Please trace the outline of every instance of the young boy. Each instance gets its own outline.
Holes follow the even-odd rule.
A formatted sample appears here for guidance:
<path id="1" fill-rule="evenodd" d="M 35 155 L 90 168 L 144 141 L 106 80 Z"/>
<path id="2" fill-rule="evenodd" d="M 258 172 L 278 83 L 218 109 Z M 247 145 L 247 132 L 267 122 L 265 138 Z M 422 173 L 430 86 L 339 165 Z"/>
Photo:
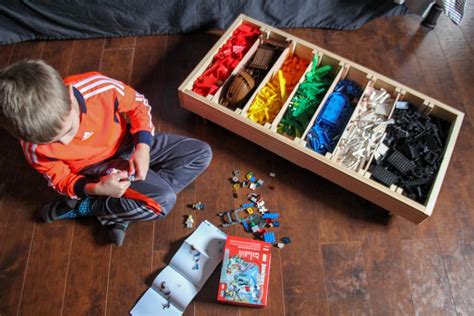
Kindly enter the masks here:
<path id="1" fill-rule="evenodd" d="M 111 241 L 120 246 L 124 242 L 126 228 L 131 221 L 162 219 L 170 212 L 176 201 L 176 195 L 206 169 L 211 159 L 211 149 L 206 143 L 190 138 L 168 134 L 155 134 L 150 113 L 151 109 L 145 97 L 123 83 L 96 72 L 86 73 L 65 78 L 64 83 L 56 70 L 41 60 L 27 60 L 12 65 L 0 71 L 0 124 L 15 137 L 19 139 L 28 163 L 43 175 L 55 190 L 67 198 L 46 204 L 41 211 L 45 222 L 84 216 L 96 216 L 102 224 L 110 227 L 109 234 Z"/>

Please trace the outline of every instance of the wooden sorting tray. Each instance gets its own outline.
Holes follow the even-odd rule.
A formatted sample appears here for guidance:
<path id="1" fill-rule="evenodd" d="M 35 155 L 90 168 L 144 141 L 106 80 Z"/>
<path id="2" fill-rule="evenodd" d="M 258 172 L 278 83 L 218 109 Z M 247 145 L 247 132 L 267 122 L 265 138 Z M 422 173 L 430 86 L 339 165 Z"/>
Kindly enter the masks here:
<path id="1" fill-rule="evenodd" d="M 315 45 L 241 14 L 180 86 L 178 90 L 181 106 L 248 139 L 298 165 L 311 171 L 410 221 L 417 224 L 431 216 L 459 133 L 464 114 L 457 110 L 443 103 L 362 66 Z M 444 119 L 450 123 L 443 159 L 425 204 L 419 203 L 402 194 L 401 189 L 394 186 L 389 188 L 371 179 L 367 168 L 355 172 L 338 163 L 332 154 L 322 155 L 306 147 L 306 137 L 325 101 L 337 82 L 346 77 L 358 82 L 364 90 L 367 85 L 384 88 L 397 100 L 406 100 L 413 104 L 420 112 Z M 243 23 L 259 27 L 262 33 L 274 38 L 284 38 L 291 41 L 291 45 L 279 58 L 248 102 L 239 108 L 232 110 L 218 103 L 221 90 L 212 96 L 204 97 L 192 91 L 193 83 L 209 65 L 214 55 L 230 36 L 235 29 Z M 311 60 L 314 55 L 318 55 L 320 64 L 332 64 L 336 77 L 301 137 L 290 137 L 277 132 L 277 127 L 297 87 L 291 93 L 273 122 L 260 125 L 247 118 L 247 110 L 255 95 L 278 70 L 287 55 L 292 52 Z M 232 72 L 234 75 L 244 66 L 256 49 L 255 43 Z M 304 74 L 300 82 L 304 80 Z"/>

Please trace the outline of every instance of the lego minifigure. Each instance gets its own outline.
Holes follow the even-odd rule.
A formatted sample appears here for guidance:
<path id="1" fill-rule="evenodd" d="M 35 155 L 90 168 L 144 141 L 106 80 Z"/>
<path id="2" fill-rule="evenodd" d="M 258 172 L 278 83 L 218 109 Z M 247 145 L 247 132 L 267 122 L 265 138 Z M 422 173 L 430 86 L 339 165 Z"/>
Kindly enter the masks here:
<path id="1" fill-rule="evenodd" d="M 188 216 L 185 222 L 186 228 L 193 228 L 194 219 L 193 219 L 192 215 L 188 215 Z"/>
<path id="2" fill-rule="evenodd" d="M 205 206 L 201 201 L 200 201 L 197 202 L 192 204 L 192 209 L 197 210 L 203 210 Z"/>

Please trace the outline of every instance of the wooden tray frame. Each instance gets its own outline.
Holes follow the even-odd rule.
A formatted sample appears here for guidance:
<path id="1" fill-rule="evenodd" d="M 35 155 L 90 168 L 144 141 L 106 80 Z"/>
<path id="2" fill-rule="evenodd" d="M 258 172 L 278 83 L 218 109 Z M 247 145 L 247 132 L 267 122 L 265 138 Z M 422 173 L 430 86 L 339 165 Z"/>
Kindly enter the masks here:
<path id="1" fill-rule="evenodd" d="M 417 224 L 431 216 L 448 167 L 461 126 L 464 117 L 463 113 L 443 103 L 347 59 L 301 39 L 241 14 L 177 89 L 181 106 L 236 133 L 241 136 L 279 155 L 292 162 L 317 174 L 374 203 L 389 211 Z M 304 138 L 310 128 L 307 128 L 302 138 L 296 138 L 292 139 L 276 132 L 276 126 L 281 118 L 282 112 L 276 117 L 272 124 L 261 125 L 252 121 L 246 117 L 246 112 L 241 109 L 231 110 L 219 104 L 213 96 L 204 97 L 191 91 L 193 82 L 208 66 L 214 55 L 230 36 L 234 30 L 242 23 L 250 24 L 260 27 L 261 31 L 279 35 L 287 39 L 311 49 L 320 56 L 326 55 L 333 59 L 338 60 L 340 65 L 340 72 L 353 68 L 366 74 L 365 83 L 380 80 L 392 87 L 395 92 L 397 99 L 410 101 L 422 112 L 448 120 L 451 124 L 448 136 L 443 159 L 426 203 L 421 204 L 401 194 L 401 189 L 394 186 L 389 188 L 371 179 L 369 171 L 355 172 L 334 161 L 330 155 L 323 156 L 305 147 L 306 143 Z M 319 111 L 317 109 L 309 125 L 311 127 Z M 289 97 L 281 110 L 286 110 L 291 97 Z M 275 69 L 271 68 L 270 73 L 274 73 Z M 265 79 L 260 85 L 266 84 Z M 267 76 L 267 81 L 272 76 Z M 332 91 L 328 91 L 325 97 Z"/>

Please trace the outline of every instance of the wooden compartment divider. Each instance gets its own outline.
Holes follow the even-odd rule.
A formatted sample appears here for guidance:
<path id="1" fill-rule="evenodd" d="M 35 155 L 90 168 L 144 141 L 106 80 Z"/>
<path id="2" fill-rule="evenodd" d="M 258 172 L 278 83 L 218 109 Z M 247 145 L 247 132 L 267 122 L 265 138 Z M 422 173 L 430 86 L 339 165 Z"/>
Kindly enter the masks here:
<path id="1" fill-rule="evenodd" d="M 236 19 L 231 25 L 224 33 L 221 37 L 212 48 L 204 57 L 201 61 L 193 70 L 188 77 L 188 80 L 186 80 L 186 90 L 192 90 L 193 84 L 196 79 L 208 68 L 215 54 L 226 42 L 231 36 L 235 29 L 239 27 L 242 24 L 247 24 L 252 26 L 257 27 L 263 32 L 264 27 L 260 23 L 256 24 L 249 20 L 240 19 Z M 241 64 L 243 59 L 247 58 L 248 59 L 251 55 L 248 58 L 249 52 L 248 50 L 246 54 L 239 63 L 239 65 Z M 252 49 L 258 41 L 258 40 L 252 45 Z M 213 95 L 208 96 L 208 98 L 212 99 Z"/>
<path id="2" fill-rule="evenodd" d="M 317 53 L 313 50 L 310 58 L 310 62 L 304 72 L 299 81 L 293 90 L 289 95 L 287 99 L 284 103 L 282 107 L 277 115 L 274 119 L 270 126 L 265 126 L 269 128 L 276 133 L 278 125 L 286 112 L 293 98 L 301 83 L 305 81 L 306 74 L 311 70 L 313 63 L 312 59 L 316 55 L 318 55 L 318 64 L 322 63 L 321 62 L 321 53 Z"/>
<path id="3" fill-rule="evenodd" d="M 255 42 L 247 52 L 225 81 L 219 88 L 216 93 L 212 96 L 208 97 L 212 102 L 218 103 L 221 96 L 222 91 L 228 86 L 235 75 L 245 66 L 256 51 L 259 45 L 259 41 L 258 38 Z"/>
<path id="4" fill-rule="evenodd" d="M 403 100 L 403 96 L 401 93 L 399 88 L 396 88 L 394 92 L 398 93 L 397 94 L 397 95 L 392 106 L 390 113 L 388 117 L 389 120 L 393 118 L 392 117 L 396 107 L 396 103 Z M 361 169 L 362 174 L 363 173 L 368 172 L 368 168 L 369 168 L 373 160 L 378 147 L 383 141 L 385 137 L 386 133 L 384 131 L 384 134 L 381 139 L 379 143 L 369 159 L 367 164 L 366 164 L 365 168 Z M 386 130 L 386 125 L 385 128 Z"/>
<path id="5" fill-rule="evenodd" d="M 308 59 L 310 62 L 314 55 L 314 51 L 311 49 L 293 41 L 291 44 L 281 55 L 255 92 L 249 100 L 244 108 L 241 113 L 241 115 L 246 116 L 251 105 L 260 90 L 270 81 L 277 75 L 282 66 L 286 59 L 293 55 L 307 59 Z M 292 97 L 296 91 L 299 84 L 291 91 L 291 92 L 283 104 L 282 109 L 280 108 L 279 115 L 283 108 L 287 109 L 286 108 Z M 271 128 L 278 117 L 278 114 L 274 119 L 272 123 L 267 122 L 264 126 L 268 128 Z M 305 71 L 300 79 L 300 83 L 302 82 L 301 80 L 305 75 L 309 68 L 307 67 Z"/>
<path id="6" fill-rule="evenodd" d="M 253 101 L 262 88 L 276 75 L 278 71 L 281 67 L 283 63 L 286 59 L 290 52 L 291 46 L 295 43 L 291 43 L 289 47 L 285 48 L 278 58 L 267 73 L 264 78 L 259 85 L 245 105 L 241 111 L 236 111 L 236 113 L 246 117 L 247 115 L 248 110 Z"/>
<path id="7" fill-rule="evenodd" d="M 333 152 L 329 153 L 329 151 L 325 156 L 329 159 L 335 161 L 335 154 L 336 156 L 338 149 L 339 144 L 340 146 L 341 141 L 347 132 L 347 128 L 350 122 L 353 121 L 358 111 L 358 110 L 361 106 L 361 102 L 363 98 L 367 92 L 368 89 L 373 87 L 375 83 L 375 79 L 369 74 L 368 73 L 367 78 L 369 80 L 363 89 L 362 93 L 352 113 L 350 118 L 347 123 L 335 147 L 334 148 Z"/>
<path id="8" fill-rule="evenodd" d="M 346 127 L 340 137 L 336 146 L 334 150 L 330 155 L 330 159 L 337 161 L 336 157 L 340 149 L 340 145 L 342 140 L 346 138 L 348 132 L 348 127 L 357 116 L 359 112 L 361 106 L 361 102 L 366 95 L 369 88 L 374 88 L 372 89 L 378 90 L 385 89 L 389 93 L 390 97 L 389 99 L 393 99 L 394 101 L 391 106 L 390 112 L 387 118 L 389 120 L 394 111 L 395 105 L 398 99 L 398 92 L 397 97 L 393 98 L 394 92 L 395 94 L 396 87 L 387 84 L 377 78 L 372 76 L 366 87 L 363 92 L 360 99 L 351 116 Z M 374 153 L 372 153 L 367 161 L 367 165 L 366 168 L 361 168 L 361 171 L 365 171 L 370 164 L 372 158 Z M 377 146 L 382 142 L 380 141 Z M 383 138 L 385 134 L 381 137 Z"/>
<path id="9" fill-rule="evenodd" d="M 311 171 L 412 222 L 420 223 L 432 214 L 460 129 L 465 114 L 443 103 L 347 59 L 320 47 L 241 14 L 180 86 L 178 90 L 180 103 L 183 107 L 232 131 L 250 140 L 300 166 Z M 305 139 L 330 94 L 341 79 L 350 79 L 355 81 L 366 89 L 368 85 L 386 89 L 392 97 L 396 95 L 390 114 L 389 119 L 393 116 L 396 102 L 401 99 L 410 102 L 422 113 L 447 120 L 451 124 L 447 133 L 443 159 L 425 203 L 420 203 L 403 195 L 403 189 L 393 185 L 389 188 L 371 179 L 369 167 L 375 157 L 373 152 L 365 168 L 356 172 L 331 159 L 332 156 L 324 156 L 307 147 Z M 209 99 L 192 91 L 193 82 L 207 67 L 217 51 L 241 23 L 245 23 L 256 26 L 267 36 L 290 40 L 292 46 L 282 53 L 250 99 L 243 108 L 234 111 L 218 103 L 221 90 Z M 305 79 L 305 75 L 312 68 L 310 64 L 272 122 L 263 126 L 247 118 L 247 111 L 256 94 L 276 73 L 284 61 L 287 55 L 298 50 L 299 48 L 318 55 L 320 64 L 330 63 L 338 68 L 334 79 L 305 129 L 301 138 L 292 138 L 277 132 L 278 125 L 288 109 L 291 100 L 300 85 Z M 233 74 L 237 73 L 251 57 L 257 48 L 252 47 L 234 70 Z M 357 105 L 351 118 L 357 110 Z"/>
<path id="10" fill-rule="evenodd" d="M 307 135 L 313 126 L 322 108 L 326 102 L 329 96 L 334 92 L 335 88 L 339 81 L 346 79 L 351 79 L 358 82 L 363 81 L 361 78 L 365 76 L 360 71 L 356 70 L 351 71 L 351 67 L 349 64 L 341 63 L 341 68 L 325 95 L 320 104 L 313 115 L 303 134 L 302 133 L 301 142 L 305 147 L 307 143 L 306 140 Z M 354 76 L 353 73 L 354 71 L 358 71 L 357 75 Z M 346 77 L 351 73 L 350 78 Z"/>

